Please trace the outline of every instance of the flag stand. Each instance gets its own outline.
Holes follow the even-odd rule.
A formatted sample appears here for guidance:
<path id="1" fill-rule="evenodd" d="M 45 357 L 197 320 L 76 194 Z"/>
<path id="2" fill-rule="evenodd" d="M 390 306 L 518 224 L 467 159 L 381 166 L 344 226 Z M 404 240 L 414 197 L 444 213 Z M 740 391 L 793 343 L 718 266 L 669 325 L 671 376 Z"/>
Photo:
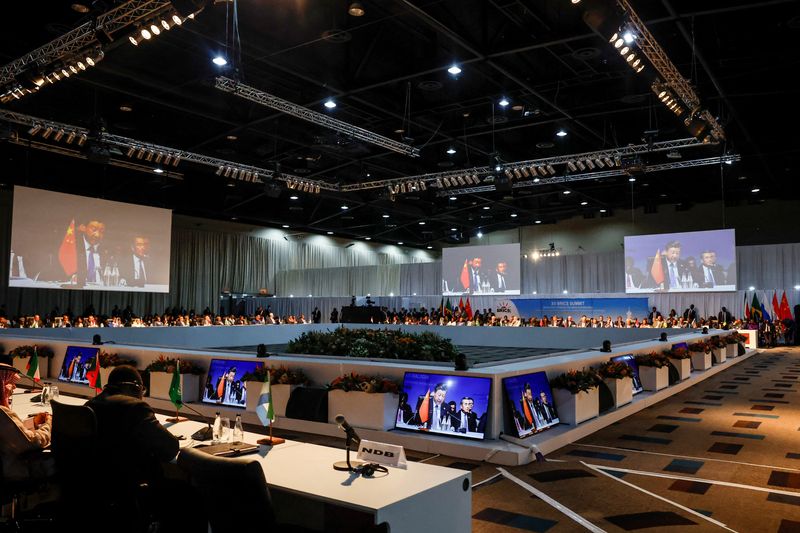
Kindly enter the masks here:
<path id="1" fill-rule="evenodd" d="M 178 423 L 183 422 L 188 420 L 188 418 L 179 416 L 179 411 L 180 410 L 176 409 L 176 413 L 174 417 L 170 417 L 166 419 L 167 422 L 174 423 Z"/>
<path id="2" fill-rule="evenodd" d="M 272 432 L 272 424 L 269 427 L 269 436 L 261 439 L 257 440 L 257 444 L 264 445 L 278 445 L 284 443 L 285 439 L 278 437 L 273 437 Z"/>

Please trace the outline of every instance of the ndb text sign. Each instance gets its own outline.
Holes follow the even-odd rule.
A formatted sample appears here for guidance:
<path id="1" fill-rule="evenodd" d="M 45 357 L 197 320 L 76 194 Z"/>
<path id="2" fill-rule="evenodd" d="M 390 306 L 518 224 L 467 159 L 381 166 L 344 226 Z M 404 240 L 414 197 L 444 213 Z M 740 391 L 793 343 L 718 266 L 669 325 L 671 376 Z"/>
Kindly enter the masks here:
<path id="1" fill-rule="evenodd" d="M 357 457 L 358 460 L 406 469 L 407 465 L 406 457 L 402 446 L 392 445 L 388 444 L 362 440 L 359 445 Z"/>

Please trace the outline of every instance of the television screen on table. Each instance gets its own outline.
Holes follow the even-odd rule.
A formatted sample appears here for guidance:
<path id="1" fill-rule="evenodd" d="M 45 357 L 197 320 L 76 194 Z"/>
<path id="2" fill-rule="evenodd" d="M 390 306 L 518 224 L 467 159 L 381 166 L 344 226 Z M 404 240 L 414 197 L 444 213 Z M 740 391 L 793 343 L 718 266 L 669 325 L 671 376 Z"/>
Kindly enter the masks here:
<path id="1" fill-rule="evenodd" d="M 89 384 L 89 380 L 86 377 L 86 373 L 90 370 L 99 351 L 99 348 L 93 347 L 68 346 L 62 367 L 58 377 L 59 381 L 84 384 Z"/>
<path id="2" fill-rule="evenodd" d="M 202 392 L 202 402 L 211 404 L 215 404 L 242 408 L 246 407 L 247 392 L 246 382 L 241 379 L 245 374 L 254 372 L 258 368 L 263 366 L 263 362 L 255 360 L 212 359 L 210 365 L 205 386 Z"/>
<path id="3" fill-rule="evenodd" d="M 672 345 L 672 350 L 681 349 L 688 350 L 688 343 L 686 342 L 679 342 L 681 343 L 676 343 Z"/>
<path id="4" fill-rule="evenodd" d="M 643 389 L 639 375 L 639 368 L 634 356 L 633 354 L 628 354 L 610 358 L 612 362 L 621 362 L 627 364 L 631 368 L 633 375 L 633 394 L 637 394 L 643 391 Z"/>
<path id="5" fill-rule="evenodd" d="M 559 420 L 550 385 L 545 371 L 503 378 L 503 386 L 516 433 L 521 438 L 526 437 L 558 424 Z"/>
<path id="6" fill-rule="evenodd" d="M 410 372 L 406 372 L 395 424 L 396 428 L 436 434 L 483 440 L 487 421 L 491 384 L 491 379 L 486 377 L 472 377 Z"/>

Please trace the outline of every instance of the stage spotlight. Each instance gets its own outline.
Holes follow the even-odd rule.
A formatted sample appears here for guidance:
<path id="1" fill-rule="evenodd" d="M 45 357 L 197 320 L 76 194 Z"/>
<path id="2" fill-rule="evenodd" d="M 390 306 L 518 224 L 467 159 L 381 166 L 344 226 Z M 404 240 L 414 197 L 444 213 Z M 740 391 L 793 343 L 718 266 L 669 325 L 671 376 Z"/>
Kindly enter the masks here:
<path id="1" fill-rule="evenodd" d="M 170 164 L 172 157 L 172 155 L 168 153 L 167 153 L 164 158 L 163 162 L 165 166 Z"/>
<path id="2" fill-rule="evenodd" d="M 148 150 L 146 157 L 145 156 L 145 161 L 150 162 L 152 161 L 155 154 L 155 152 L 151 150 L 149 152 Z"/>
<path id="3" fill-rule="evenodd" d="M 55 134 L 54 136 L 54 140 L 56 141 L 60 141 L 63 136 L 64 136 L 65 132 L 63 129 L 59 129 Z"/>
<path id="4" fill-rule="evenodd" d="M 42 128 L 43 127 L 39 124 L 34 123 L 32 127 L 28 130 L 28 134 L 32 136 L 35 136 Z"/>
<path id="5" fill-rule="evenodd" d="M 441 188 L 443 188 L 443 182 L 441 178 L 437 178 L 435 184 L 436 182 L 436 187 Z"/>
<path id="6" fill-rule="evenodd" d="M 595 165 L 593 161 L 590 159 L 586 159 L 585 163 L 588 168 L 588 169 L 593 170 L 595 169 Z"/>
<path id="7" fill-rule="evenodd" d="M 595 165 L 599 168 L 601 168 L 601 169 L 605 167 L 605 164 L 602 159 L 598 157 L 594 161 Z"/>
<path id="8" fill-rule="evenodd" d="M 547 171 L 545 167 L 541 166 L 540 166 L 536 168 L 538 172 L 541 177 L 547 177 Z"/>
<path id="9" fill-rule="evenodd" d="M 174 154 L 173 156 L 172 165 L 173 167 L 177 167 L 180 162 L 181 158 L 181 155 L 179 154 Z"/>
<path id="10" fill-rule="evenodd" d="M 527 167 L 524 166 L 520 168 L 520 171 L 523 177 L 528 178 L 530 177 L 530 174 Z"/>
<path id="11" fill-rule="evenodd" d="M 162 159 L 163 159 L 164 154 L 161 152 L 157 152 L 156 157 L 155 155 L 154 163 L 159 164 L 160 164 Z"/>
<path id="12" fill-rule="evenodd" d="M 223 176 L 223 177 L 227 178 L 231 176 L 232 168 L 228 166 L 226 166 L 225 169 Z"/>
<path id="13" fill-rule="evenodd" d="M 582 161 L 578 160 L 575 163 L 575 164 L 580 171 L 584 171 L 586 170 L 586 166 L 585 165 Z"/>
<path id="14" fill-rule="evenodd" d="M 568 161 L 566 165 L 569 171 L 574 172 L 578 169 L 577 168 L 574 162 L 570 161 Z"/>
<path id="15" fill-rule="evenodd" d="M 520 179 L 522 178 L 522 175 L 518 167 L 513 169 L 513 174 L 515 178 Z"/>
<path id="16" fill-rule="evenodd" d="M 614 166 L 614 161 L 610 158 L 606 156 L 603 160 L 607 167 L 612 167 Z"/>
<path id="17" fill-rule="evenodd" d="M 140 35 L 130 35 L 128 38 L 130 43 L 134 46 L 138 46 L 143 39 Z"/>
<path id="18" fill-rule="evenodd" d="M 81 133 L 78 138 L 77 144 L 78 146 L 82 146 L 86 143 L 88 139 L 88 135 L 85 133 Z"/>
<path id="19" fill-rule="evenodd" d="M 220 176 L 222 173 L 224 169 L 224 166 L 219 166 L 216 172 L 214 173 L 218 176 Z"/>
<path id="20" fill-rule="evenodd" d="M 51 126 L 47 126 L 42 133 L 42 138 L 47 139 L 49 138 L 53 131 L 53 127 Z"/>
<path id="21" fill-rule="evenodd" d="M 136 155 L 137 160 L 138 159 L 142 159 L 144 156 L 146 152 L 145 148 L 141 147 L 140 147 Z"/>
<path id="22" fill-rule="evenodd" d="M 144 40 L 148 40 L 151 39 L 152 35 L 148 29 L 144 28 L 143 28 L 140 33 L 140 35 Z"/>
<path id="23" fill-rule="evenodd" d="M 234 179 L 238 179 L 239 170 L 238 168 L 234 168 L 231 174 L 231 178 Z"/>
<path id="24" fill-rule="evenodd" d="M 419 181 L 418 184 L 419 188 L 421 191 L 425 191 L 427 190 L 427 186 L 425 182 L 426 181 Z"/>
<path id="25" fill-rule="evenodd" d="M 463 186 L 465 185 L 465 181 L 463 177 L 464 176 L 458 176 L 457 178 L 459 185 Z"/>
<path id="26" fill-rule="evenodd" d="M 136 151 L 136 147 L 134 146 L 130 146 L 127 150 L 125 156 L 131 158 Z"/>
<path id="27" fill-rule="evenodd" d="M 74 140 L 76 136 L 76 132 L 75 131 L 71 131 L 68 135 L 66 141 L 64 141 L 68 144 L 71 144 Z"/>

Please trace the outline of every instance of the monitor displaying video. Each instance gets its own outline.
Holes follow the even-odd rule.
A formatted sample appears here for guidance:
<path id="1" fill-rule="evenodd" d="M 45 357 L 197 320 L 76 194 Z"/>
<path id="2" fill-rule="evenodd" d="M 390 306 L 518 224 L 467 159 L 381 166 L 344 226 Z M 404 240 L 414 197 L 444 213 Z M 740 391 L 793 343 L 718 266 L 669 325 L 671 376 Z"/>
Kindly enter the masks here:
<path id="1" fill-rule="evenodd" d="M 442 258 L 442 292 L 444 296 L 477 294 L 490 295 L 519 295 L 521 290 L 520 257 L 520 243 L 508 244 L 444 248 Z"/>
<path id="2" fill-rule="evenodd" d="M 735 231 L 731 229 L 719 230 L 649 235 L 624 236 L 625 271 L 625 293 L 699 292 L 736 291 L 736 258 Z"/>
<path id="3" fill-rule="evenodd" d="M 92 369 L 96 357 L 99 351 L 98 347 L 90 347 L 68 346 L 62 367 L 58 377 L 59 381 L 84 384 L 89 384 L 89 380 L 86 376 L 87 372 Z"/>
<path id="4" fill-rule="evenodd" d="M 502 382 L 514 426 L 518 437 L 524 438 L 559 424 L 559 419 L 548 378 L 544 371 L 504 378 Z"/>
<path id="5" fill-rule="evenodd" d="M 246 408 L 247 394 L 246 382 L 241 379 L 245 374 L 250 373 L 263 366 L 263 362 L 255 360 L 212 359 L 210 365 L 205 385 L 202 392 L 202 402 L 233 407 Z"/>
<path id="6" fill-rule="evenodd" d="M 683 349 L 688 351 L 688 343 L 686 342 L 679 342 L 681 343 L 676 343 L 672 345 L 671 349 L 674 350 L 679 349 Z"/>
<path id="7" fill-rule="evenodd" d="M 395 426 L 396 428 L 428 433 L 483 440 L 486 429 L 491 385 L 491 379 L 487 377 L 471 377 L 410 372 L 406 371 Z"/>
<path id="8" fill-rule="evenodd" d="M 632 371 L 633 387 L 633 394 L 637 394 L 643 391 L 643 388 L 639 374 L 639 368 L 634 355 L 630 354 L 618 356 L 611 358 L 611 361 L 624 363 L 630 367 Z"/>

